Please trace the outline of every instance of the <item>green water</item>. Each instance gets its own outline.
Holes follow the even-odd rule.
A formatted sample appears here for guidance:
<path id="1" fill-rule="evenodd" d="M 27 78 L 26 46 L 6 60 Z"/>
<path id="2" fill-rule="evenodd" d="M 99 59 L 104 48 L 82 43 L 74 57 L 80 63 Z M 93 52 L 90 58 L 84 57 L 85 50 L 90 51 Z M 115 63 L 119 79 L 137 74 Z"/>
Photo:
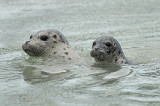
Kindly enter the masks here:
<path id="1" fill-rule="evenodd" d="M 89 0 L 41 0 L 28 0 L 24 1 L 20 0 L 0 0 L 0 80 L 0 106 L 159 106 L 160 104 L 160 17 L 160 1 L 158 0 Z M 88 61 L 85 66 L 78 66 L 58 64 L 53 62 L 52 66 L 44 64 L 40 59 L 34 58 L 29 58 L 22 50 L 21 45 L 27 41 L 31 34 L 42 29 L 53 29 L 51 28 L 61 31 L 66 37 L 75 51 L 83 58 Z M 141 64 L 135 65 L 127 65 L 126 67 L 132 70 L 132 73 L 127 76 L 111 80 L 103 79 L 109 69 L 105 67 L 93 67 L 94 61 L 90 56 L 89 53 L 91 49 L 92 41 L 102 35 L 109 35 L 115 37 L 120 43 L 127 58 Z M 38 72 L 34 70 L 43 70 Z M 112 71 L 112 66 L 109 71 Z M 53 74 L 48 74 L 50 72 Z"/>

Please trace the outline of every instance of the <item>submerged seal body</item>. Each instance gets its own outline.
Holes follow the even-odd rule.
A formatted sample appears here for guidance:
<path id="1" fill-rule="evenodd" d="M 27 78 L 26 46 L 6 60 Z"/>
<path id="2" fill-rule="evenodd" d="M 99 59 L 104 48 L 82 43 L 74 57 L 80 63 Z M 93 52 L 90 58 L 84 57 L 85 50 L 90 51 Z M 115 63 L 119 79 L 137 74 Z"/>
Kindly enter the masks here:
<path id="1" fill-rule="evenodd" d="M 30 36 L 30 40 L 26 42 L 26 43 L 22 45 L 23 50 L 30 56 L 45 57 L 59 58 L 65 60 L 76 60 L 80 58 L 77 53 L 75 53 L 73 49 L 72 49 L 64 35 L 60 32 L 56 30 L 52 29 L 48 29 L 50 30 L 42 30 Z"/>
<path id="2" fill-rule="evenodd" d="M 114 64 L 127 64 L 129 63 L 123 52 L 121 47 L 118 41 L 114 38 L 110 36 L 102 36 L 100 37 L 99 37 L 93 42 L 92 49 L 90 53 L 90 54 L 96 61 L 97 62 L 111 63 Z"/>

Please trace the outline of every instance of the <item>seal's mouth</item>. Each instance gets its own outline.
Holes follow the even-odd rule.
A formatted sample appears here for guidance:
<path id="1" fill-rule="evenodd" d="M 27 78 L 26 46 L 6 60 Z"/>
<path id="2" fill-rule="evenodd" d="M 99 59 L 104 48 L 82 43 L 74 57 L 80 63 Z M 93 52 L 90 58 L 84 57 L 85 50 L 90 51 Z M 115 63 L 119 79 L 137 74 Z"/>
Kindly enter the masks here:
<path id="1" fill-rule="evenodd" d="M 30 56 L 41 56 L 44 51 L 42 50 L 38 50 L 35 48 L 30 46 L 30 47 L 24 44 L 23 46 L 22 44 L 22 48 L 24 51 L 25 52 Z"/>
<path id="2" fill-rule="evenodd" d="M 105 61 L 105 57 L 106 57 L 104 52 L 100 51 L 102 52 L 92 50 L 90 53 L 92 57 L 93 57 L 98 61 Z"/>
<path id="3" fill-rule="evenodd" d="M 102 62 L 106 61 L 110 62 L 111 60 L 110 53 L 102 51 L 98 51 L 92 50 L 91 51 L 90 53 L 93 58 L 97 61 Z"/>
<path id="4" fill-rule="evenodd" d="M 108 56 L 104 55 L 99 55 L 94 57 L 96 61 L 103 62 L 108 62 L 108 63 L 112 62 L 112 60 L 111 56 L 107 55 Z"/>
<path id="5" fill-rule="evenodd" d="M 42 56 L 44 54 L 44 50 L 38 51 L 40 50 L 32 49 L 34 50 L 28 49 L 24 49 L 25 52 L 30 56 Z"/>
<path id="6" fill-rule="evenodd" d="M 93 57 L 97 60 L 95 61 L 106 61 L 106 57 L 107 58 L 104 54 L 98 54 L 100 55 L 94 54 L 96 55 L 92 56 Z"/>
<path id="7" fill-rule="evenodd" d="M 23 50 L 30 56 L 36 56 L 36 54 L 32 51 L 28 49 Z"/>
<path id="8" fill-rule="evenodd" d="M 24 44 L 23 43 L 22 48 L 24 51 L 25 52 L 30 56 L 34 56 L 35 55 L 33 51 L 29 49 L 28 48 L 26 44 Z"/>
<path id="9" fill-rule="evenodd" d="M 94 57 L 97 61 L 106 61 L 106 60 L 105 56 L 102 55 Z"/>

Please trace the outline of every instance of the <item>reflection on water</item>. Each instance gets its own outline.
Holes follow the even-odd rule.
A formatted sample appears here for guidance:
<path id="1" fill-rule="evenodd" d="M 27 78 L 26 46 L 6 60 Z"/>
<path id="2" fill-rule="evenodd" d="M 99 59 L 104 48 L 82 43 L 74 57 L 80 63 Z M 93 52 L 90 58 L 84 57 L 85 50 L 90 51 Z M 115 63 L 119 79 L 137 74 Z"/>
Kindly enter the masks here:
<path id="1" fill-rule="evenodd" d="M 47 61 L 48 60 L 43 58 L 39 58 L 35 57 L 37 58 L 31 58 L 27 59 L 27 62 L 32 63 L 29 65 L 28 63 L 28 66 L 25 66 L 27 63 L 24 64 L 25 68 L 24 67 L 23 74 L 24 80 L 29 82 L 32 83 L 39 83 L 48 81 L 56 79 L 56 80 L 61 79 L 67 78 L 69 77 L 73 78 L 74 77 L 82 77 L 91 75 L 96 76 L 98 76 L 103 79 L 104 78 L 108 79 L 112 79 L 112 77 L 117 78 L 128 75 L 131 71 L 129 68 L 128 71 L 124 68 L 118 65 L 106 64 L 99 64 L 101 63 L 91 65 L 90 67 L 89 63 L 87 66 L 87 62 L 85 65 L 68 64 L 58 63 L 58 61 L 53 61 L 52 62 L 50 58 L 49 60 L 51 61 Z M 39 65 L 42 64 L 44 65 Z M 45 59 L 46 61 L 44 61 Z M 44 66 L 45 64 L 45 68 Z"/>
<path id="2" fill-rule="evenodd" d="M 79 0 L 53 0 L 39 1 L 35 0 L 33 1 L 29 0 L 25 1 L 19 0 L 0 0 L 0 7 L 1 11 L 0 16 L 0 82 L 0 106 L 36 106 L 34 105 L 43 106 L 70 106 L 74 105 L 87 106 L 107 106 L 117 105 L 126 106 L 159 106 L 160 104 L 159 92 L 160 86 L 160 35 L 160 19 L 159 21 L 160 4 L 160 0 L 136 0 L 132 1 L 126 0 L 103 0 L 99 1 L 95 0 L 87 0 L 83 1 Z M 49 64 L 42 59 L 30 58 L 22 51 L 21 46 L 29 37 L 33 33 L 42 29 L 51 29 L 53 28 L 62 32 L 66 37 L 76 52 L 87 61 L 84 65 L 77 65 L 56 63 L 56 61 L 51 61 Z M 116 66 L 108 66 L 100 64 L 94 64 L 94 60 L 90 57 L 89 53 L 91 49 L 92 42 L 98 37 L 103 35 L 110 35 L 117 39 L 120 43 L 125 54 L 128 59 L 141 64 L 133 65 L 127 65 L 122 67 Z M 133 70 L 128 76 L 119 77 L 119 72 L 117 78 L 106 79 L 106 76 L 111 75 L 118 70 L 125 70 Z"/>
<path id="3" fill-rule="evenodd" d="M 26 67 L 24 71 L 23 70 L 23 74 L 24 80 L 30 83 L 39 83 L 52 80 L 58 80 L 60 78 L 64 78 L 70 73 L 66 71 L 67 72 L 52 73 L 46 72 L 42 70 L 42 71 L 37 69 L 33 67 Z"/>

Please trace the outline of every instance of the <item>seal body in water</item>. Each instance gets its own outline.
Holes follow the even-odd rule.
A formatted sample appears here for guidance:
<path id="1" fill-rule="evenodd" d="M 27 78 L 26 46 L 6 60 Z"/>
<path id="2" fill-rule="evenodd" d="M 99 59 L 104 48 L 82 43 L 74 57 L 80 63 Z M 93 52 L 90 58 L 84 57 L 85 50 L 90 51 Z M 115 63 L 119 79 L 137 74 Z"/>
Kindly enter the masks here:
<path id="1" fill-rule="evenodd" d="M 123 52 L 121 47 L 118 41 L 114 38 L 110 36 L 102 36 L 100 37 L 99 37 L 93 42 L 92 49 L 90 53 L 90 54 L 96 61 L 97 62 L 107 63 L 116 64 L 127 64 L 129 63 Z"/>
<path id="2" fill-rule="evenodd" d="M 30 40 L 26 42 L 26 43 L 22 45 L 23 50 L 30 56 L 45 57 L 60 59 L 68 61 L 76 61 L 80 58 L 78 54 L 72 49 L 64 35 L 60 32 L 56 30 L 52 29 L 48 29 L 50 30 L 42 30 L 30 36 Z"/>

